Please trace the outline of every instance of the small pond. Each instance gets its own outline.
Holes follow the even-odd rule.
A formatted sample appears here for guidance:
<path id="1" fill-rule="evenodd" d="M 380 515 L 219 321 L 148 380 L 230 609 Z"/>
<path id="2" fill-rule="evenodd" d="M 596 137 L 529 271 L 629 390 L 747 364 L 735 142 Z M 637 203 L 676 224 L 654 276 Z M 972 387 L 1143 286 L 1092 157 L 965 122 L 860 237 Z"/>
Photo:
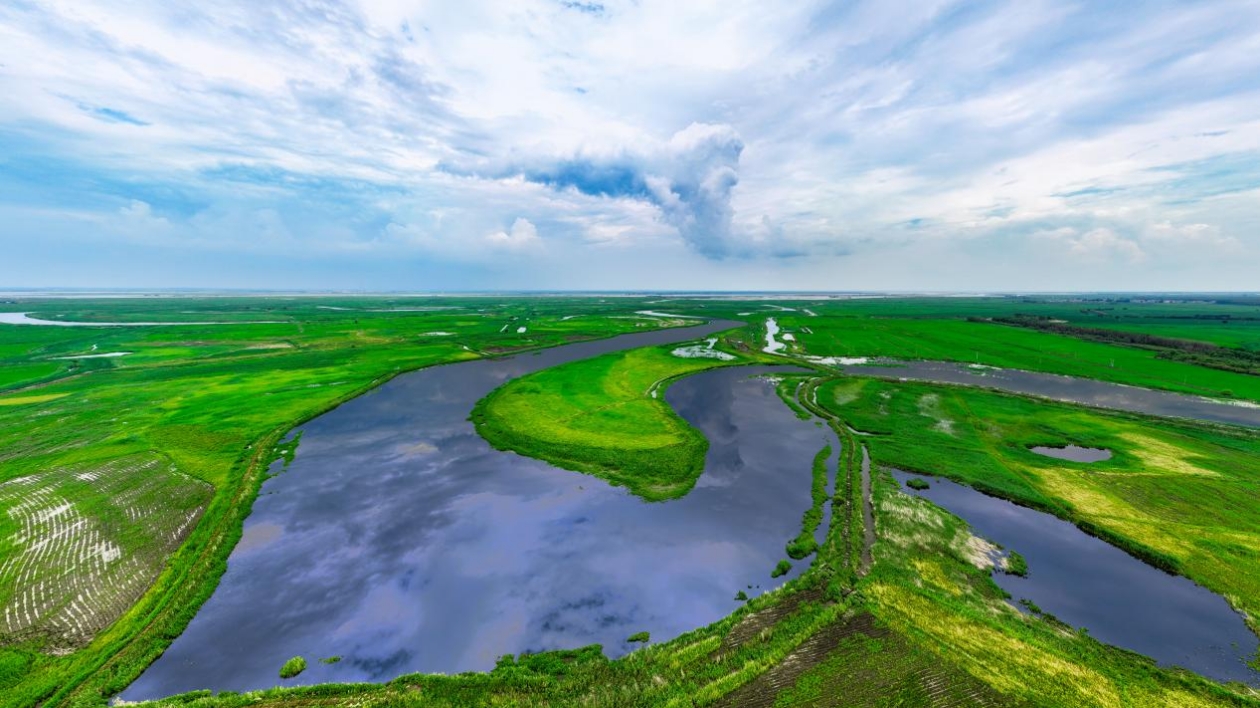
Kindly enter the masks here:
<path id="1" fill-rule="evenodd" d="M 1113 455 L 1111 449 L 1084 447 L 1069 444 L 1062 446 L 1036 446 L 1029 448 L 1033 453 L 1053 458 L 1075 462 L 1090 463 L 1109 460 Z"/>
<path id="2" fill-rule="evenodd" d="M 1167 574 L 1051 515 L 1013 504 L 945 479 L 931 478 L 929 489 L 917 490 L 905 487 L 907 481 L 921 476 L 893 471 L 904 491 L 929 500 L 966 521 L 976 534 L 1024 556 L 1028 565 L 1028 577 L 995 573 L 994 581 L 1013 596 L 1012 603 L 1026 598 L 1047 613 L 1072 626 L 1087 629 L 1096 640 L 1152 657 L 1162 666 L 1180 666 L 1220 681 L 1239 681 L 1260 686 L 1260 674 L 1246 665 L 1256 654 L 1259 642 L 1238 613 L 1221 597 L 1183 577 Z"/>

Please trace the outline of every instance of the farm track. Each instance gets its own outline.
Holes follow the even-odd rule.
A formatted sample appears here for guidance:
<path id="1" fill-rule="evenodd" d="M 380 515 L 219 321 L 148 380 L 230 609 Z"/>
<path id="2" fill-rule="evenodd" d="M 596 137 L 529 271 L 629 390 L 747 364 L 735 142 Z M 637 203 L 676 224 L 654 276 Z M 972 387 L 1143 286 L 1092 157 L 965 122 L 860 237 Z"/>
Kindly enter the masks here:
<path id="1" fill-rule="evenodd" d="M 852 708 L 883 705 L 892 691 L 910 691 L 924 708 L 998 708 L 1011 703 L 974 678 L 915 652 L 905 639 L 878 625 L 872 615 L 864 613 L 843 621 L 832 624 L 807 639 L 782 661 L 752 681 L 724 697 L 716 705 L 722 708 L 773 708 L 782 693 L 794 687 L 803 676 L 841 650 L 845 640 L 859 637 L 881 641 L 877 660 L 885 669 L 875 673 L 865 667 L 845 668 L 823 677 L 821 695 L 792 704 L 809 708 Z"/>
<path id="2" fill-rule="evenodd" d="M 874 630 L 874 622 L 871 615 L 863 614 L 849 620 L 832 624 L 811 636 L 803 642 L 785 658 L 752 681 L 727 695 L 715 705 L 721 708 L 772 708 L 780 692 L 793 686 L 802 675 L 822 662 L 840 643 L 843 639 L 857 633 L 867 633 Z"/>
<path id="3" fill-rule="evenodd" d="M 864 533 L 858 574 L 861 578 L 868 574 L 873 563 L 873 548 L 876 538 L 874 514 L 873 508 L 870 455 L 867 448 L 864 444 L 861 448 L 862 456 L 861 471 L 862 518 Z"/>
<path id="4" fill-rule="evenodd" d="M 727 633 L 714 656 L 716 660 L 720 660 L 736 652 L 742 647 L 755 639 L 763 632 L 768 630 L 797 611 L 804 603 L 821 601 L 823 597 L 821 592 L 816 590 L 807 590 L 792 594 L 773 606 L 751 613 L 746 616 Z"/>

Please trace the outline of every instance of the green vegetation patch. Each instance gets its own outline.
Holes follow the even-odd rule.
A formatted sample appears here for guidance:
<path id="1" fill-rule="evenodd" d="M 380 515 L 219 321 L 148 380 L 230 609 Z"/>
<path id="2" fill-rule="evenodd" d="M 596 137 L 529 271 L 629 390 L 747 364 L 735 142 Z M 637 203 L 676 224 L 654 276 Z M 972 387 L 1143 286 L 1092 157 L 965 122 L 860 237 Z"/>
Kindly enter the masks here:
<path id="1" fill-rule="evenodd" d="M 1016 551 L 1009 551 L 1006 557 L 1004 570 L 1008 574 L 1023 577 L 1027 577 L 1028 573 L 1028 567 L 1026 559 Z"/>
<path id="2" fill-rule="evenodd" d="M 283 679 L 289 679 L 297 676 L 306 670 L 307 666 L 306 660 L 300 656 L 295 656 L 286 661 L 279 670 L 279 676 Z"/>
<path id="3" fill-rule="evenodd" d="M 798 313 L 784 313 L 778 316 L 781 325 L 795 331 L 800 353 L 823 357 L 883 357 L 902 360 L 941 360 L 1061 374 L 1215 397 L 1238 397 L 1260 402 L 1260 377 L 1202 366 L 1207 361 L 1169 359 L 1166 349 L 1145 348 L 1118 342 L 1089 341 L 1063 333 L 1038 331 L 965 316 L 977 310 L 964 301 L 955 303 L 923 299 L 899 304 L 895 301 L 864 305 L 850 303 L 830 309 L 844 315 L 812 317 Z M 1018 305 L 997 303 L 987 304 L 988 312 L 1011 313 Z"/>
<path id="4" fill-rule="evenodd" d="M 655 347 L 613 353 L 540 371 L 506 383 L 478 403 L 471 416 L 479 433 L 495 447 L 533 457 L 567 469 L 588 473 L 627 489 L 650 502 L 680 497 L 689 492 L 702 472 L 708 443 L 702 434 L 679 417 L 663 398 L 668 383 L 681 376 L 729 364 L 715 359 L 678 358 L 670 353 L 673 347 Z"/>
<path id="5" fill-rule="evenodd" d="M 788 556 L 794 560 L 800 560 L 815 552 L 818 547 L 816 532 L 822 520 L 824 506 L 829 497 L 827 491 L 827 463 L 833 450 L 829 444 L 815 456 L 812 467 L 811 494 L 811 506 L 803 515 L 801 533 L 788 543 L 786 550 Z"/>

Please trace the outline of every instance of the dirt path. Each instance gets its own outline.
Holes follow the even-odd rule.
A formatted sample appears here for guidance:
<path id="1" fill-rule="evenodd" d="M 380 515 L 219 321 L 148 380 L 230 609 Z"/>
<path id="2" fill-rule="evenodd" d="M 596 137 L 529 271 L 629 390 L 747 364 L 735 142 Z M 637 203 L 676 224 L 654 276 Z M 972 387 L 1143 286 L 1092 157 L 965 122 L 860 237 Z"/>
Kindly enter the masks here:
<path id="1" fill-rule="evenodd" d="M 842 664 L 833 671 L 815 672 L 803 686 L 807 689 L 794 695 L 793 707 L 828 708 L 860 708 L 891 705 L 914 705 L 929 708 L 993 708 L 1019 704 L 1002 696 L 974 678 L 933 654 L 915 647 L 902 636 L 878 624 L 872 615 L 863 613 L 826 627 L 803 642 L 781 662 L 747 684 L 727 695 L 716 704 L 721 708 L 774 708 L 782 693 L 795 687 L 808 673 L 833 657 L 842 657 Z M 808 683 L 817 688 L 808 691 Z"/>
<path id="2" fill-rule="evenodd" d="M 874 520 L 870 466 L 870 459 L 867 447 L 863 444 L 862 449 L 861 476 L 862 511 L 864 531 L 864 538 L 859 571 L 859 576 L 865 576 L 870 570 L 873 560 L 873 554 L 872 550 L 876 539 Z"/>

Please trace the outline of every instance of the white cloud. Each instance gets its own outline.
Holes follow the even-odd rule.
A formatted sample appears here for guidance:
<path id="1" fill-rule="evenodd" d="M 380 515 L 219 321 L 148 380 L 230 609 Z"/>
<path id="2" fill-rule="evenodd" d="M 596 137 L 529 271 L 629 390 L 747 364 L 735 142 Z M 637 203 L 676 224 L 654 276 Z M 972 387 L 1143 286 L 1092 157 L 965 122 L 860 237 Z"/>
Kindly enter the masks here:
<path id="1" fill-rule="evenodd" d="M 538 246 L 541 242 L 536 226 L 525 218 L 521 217 L 515 220 L 508 231 L 499 230 L 490 234 L 485 238 L 494 246 L 513 250 L 529 248 Z"/>
<path id="2" fill-rule="evenodd" d="M 524 248 L 575 264 L 597 252 L 691 248 L 744 287 L 779 282 L 841 288 L 834 275 L 849 268 L 855 278 L 886 272 L 870 264 L 939 248 L 954 259 L 960 287 L 990 276 L 1000 259 L 1050 243 L 1101 272 L 1113 267 L 1158 287 L 1182 264 L 1218 265 L 1224 273 L 1260 246 L 1255 192 L 1259 183 L 1260 122 L 1260 5 L 1232 0 L 1131 8 L 1043 1 L 998 0 L 979 9 L 956 0 L 790 4 L 608 0 L 600 12 L 583 12 L 549 0 L 470 0 L 457 5 L 377 0 L 260 3 L 232 0 L 210 6 L 56 0 L 0 7 L 0 149 L 64 171 L 56 176 L 9 161 L 0 180 L 1 204 L 23 208 L 25 229 L 6 238 L 38 238 L 50 205 L 79 212 L 76 223 L 98 223 L 115 239 L 139 243 L 162 239 L 196 248 L 258 252 L 402 254 L 488 268 Z M 567 163 L 625 168 L 632 183 L 612 186 L 619 174 L 561 179 Z M 659 275 L 643 257 L 638 274 Z"/>

